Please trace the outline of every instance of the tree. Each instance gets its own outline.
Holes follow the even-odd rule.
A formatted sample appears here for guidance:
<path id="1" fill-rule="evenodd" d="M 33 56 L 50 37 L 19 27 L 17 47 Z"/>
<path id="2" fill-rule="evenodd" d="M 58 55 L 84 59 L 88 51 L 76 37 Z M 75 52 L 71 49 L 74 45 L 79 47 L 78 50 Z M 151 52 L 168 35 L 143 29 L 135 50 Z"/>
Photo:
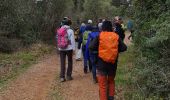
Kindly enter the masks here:
<path id="1" fill-rule="evenodd" d="M 83 13 L 85 13 L 84 17 L 86 18 L 84 19 L 91 19 L 96 22 L 98 18 L 100 18 L 102 15 L 103 14 L 102 9 L 102 0 L 85 0 L 84 9 L 85 7 L 85 12 Z"/>
<path id="2" fill-rule="evenodd" d="M 1 0 L 0 3 L 1 3 L 0 8 L 1 13 L 0 14 L 0 37 L 2 37 L 2 42 L 0 46 L 0 51 L 6 51 L 1 49 L 1 48 L 5 49 L 3 48 L 9 47 L 9 49 L 12 49 L 13 47 L 10 48 L 8 45 L 11 39 L 14 39 L 19 40 L 22 45 L 29 45 L 37 41 L 42 40 L 52 40 L 54 32 L 54 28 L 56 28 L 59 24 L 62 18 L 66 15 L 72 16 L 72 10 L 73 4 L 72 6 L 72 1 L 62 0 L 35 0 L 37 1 L 31 0 Z M 18 48 L 20 48 L 20 45 L 18 45 Z M 16 44 L 16 41 L 15 44 L 11 45 L 12 46 Z M 13 43 L 15 42 L 11 42 L 11 44 Z"/>

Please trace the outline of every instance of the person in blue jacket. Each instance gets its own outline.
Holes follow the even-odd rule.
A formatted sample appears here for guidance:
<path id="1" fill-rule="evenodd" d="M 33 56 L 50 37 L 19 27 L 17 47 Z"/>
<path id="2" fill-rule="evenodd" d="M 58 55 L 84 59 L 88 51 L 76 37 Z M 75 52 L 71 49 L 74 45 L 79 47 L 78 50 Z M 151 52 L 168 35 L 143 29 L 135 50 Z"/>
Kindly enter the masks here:
<path id="1" fill-rule="evenodd" d="M 82 23 L 80 27 L 79 35 L 78 42 L 78 49 L 82 48 L 81 47 L 82 40 L 83 36 L 82 38 L 84 31 L 85 33 L 86 25 L 85 23 Z"/>
<path id="2" fill-rule="evenodd" d="M 87 24 L 83 23 L 82 23 L 80 28 L 79 35 L 78 48 L 79 50 L 81 47 L 81 46 L 83 38 L 83 33 L 87 30 L 92 30 L 93 28 L 92 24 L 92 20 L 88 20 L 88 23 Z"/>
<path id="3" fill-rule="evenodd" d="M 92 67 L 91 62 L 88 56 L 89 56 L 87 52 L 88 52 L 86 48 L 87 41 L 84 45 L 82 41 L 82 49 L 84 61 L 84 73 L 86 74 L 88 71 L 88 69 L 91 73 Z M 93 27 L 89 25 L 90 26 L 86 26 L 85 32 L 83 34 L 87 31 L 91 31 L 92 33 Z M 90 33 L 89 32 L 89 34 L 90 34 Z M 87 39 L 88 41 L 88 38 Z"/>
<path id="4" fill-rule="evenodd" d="M 88 38 L 86 46 L 86 59 L 90 59 L 92 66 L 92 70 L 93 82 L 96 83 L 97 83 L 96 70 L 96 62 L 98 53 L 96 52 L 90 52 L 88 47 L 89 47 L 90 42 L 95 38 L 100 35 L 99 34 L 99 32 L 100 34 L 99 29 L 98 27 L 95 27 L 92 32 L 88 35 Z"/>
<path id="5" fill-rule="evenodd" d="M 84 65 L 84 73 L 87 74 L 88 70 L 91 72 L 92 68 L 90 59 L 87 59 L 86 53 L 87 55 L 86 51 L 86 47 L 87 41 L 84 45 L 83 42 L 83 34 L 87 31 L 92 31 L 93 30 L 92 21 L 93 20 L 88 20 L 88 22 L 86 26 L 85 25 L 85 29 L 84 32 L 80 33 L 81 35 L 81 39 L 79 40 L 78 49 L 82 48 L 81 47 L 82 44 L 83 59 Z"/>

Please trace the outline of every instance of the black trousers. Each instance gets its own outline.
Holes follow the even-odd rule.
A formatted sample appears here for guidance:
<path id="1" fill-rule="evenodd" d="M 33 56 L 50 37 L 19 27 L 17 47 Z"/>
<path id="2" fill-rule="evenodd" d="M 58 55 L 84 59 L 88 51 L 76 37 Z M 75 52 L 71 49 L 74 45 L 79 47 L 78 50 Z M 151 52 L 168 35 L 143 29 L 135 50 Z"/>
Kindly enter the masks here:
<path id="1" fill-rule="evenodd" d="M 72 54 L 73 56 L 73 50 L 70 50 L 66 51 L 60 51 L 60 63 L 61 67 L 60 72 L 60 78 L 65 78 L 66 66 L 66 55 L 67 57 L 68 63 L 67 72 L 67 76 L 71 76 L 72 75 L 73 65 L 73 59 Z"/>

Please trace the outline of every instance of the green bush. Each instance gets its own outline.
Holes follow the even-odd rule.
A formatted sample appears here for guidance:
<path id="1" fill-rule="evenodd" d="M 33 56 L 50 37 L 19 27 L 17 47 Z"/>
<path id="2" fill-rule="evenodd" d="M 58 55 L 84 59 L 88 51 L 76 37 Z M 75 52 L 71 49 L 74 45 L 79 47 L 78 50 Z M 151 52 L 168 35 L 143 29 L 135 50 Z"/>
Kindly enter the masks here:
<path id="1" fill-rule="evenodd" d="M 169 0 L 137 0 L 135 1 L 134 2 L 134 9 L 133 7 L 134 13 L 134 17 L 136 24 L 134 41 L 135 45 L 136 48 L 135 48 L 138 55 L 136 60 L 135 65 L 133 72 L 133 79 L 136 86 L 139 91 L 139 94 L 143 96 L 145 98 L 154 98 L 154 97 L 167 99 L 170 98 L 170 87 L 169 83 L 170 77 L 170 58 L 169 60 L 170 54 L 170 16 Z"/>
<path id="2" fill-rule="evenodd" d="M 70 9 L 72 9 L 72 4 L 71 6 L 72 1 L 66 2 L 63 0 L 48 0 L 50 1 L 43 0 L 39 1 L 33 0 L 1 0 L 0 3 L 0 34 L 1 38 L 2 36 L 1 32 L 6 33 L 2 35 L 6 40 L 7 41 L 2 40 L 1 43 L 0 51 L 4 51 L 8 52 L 12 51 L 13 47 L 15 49 L 14 45 L 10 41 L 21 40 L 22 45 L 27 46 L 40 40 L 44 40 L 43 36 L 44 37 L 50 37 L 44 41 L 51 41 L 55 35 L 51 34 L 54 33 L 54 29 L 60 25 L 61 20 L 66 12 L 69 12 L 70 14 L 66 13 L 69 15 L 72 13 Z"/>

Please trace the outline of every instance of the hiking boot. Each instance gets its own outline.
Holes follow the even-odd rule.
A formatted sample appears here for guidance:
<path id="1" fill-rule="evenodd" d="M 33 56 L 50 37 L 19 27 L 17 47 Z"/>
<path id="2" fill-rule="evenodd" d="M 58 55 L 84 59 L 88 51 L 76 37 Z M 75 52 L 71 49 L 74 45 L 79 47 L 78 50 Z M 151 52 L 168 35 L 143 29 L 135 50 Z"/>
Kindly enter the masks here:
<path id="1" fill-rule="evenodd" d="M 67 80 L 70 81 L 68 80 L 72 80 L 74 79 L 70 76 L 67 76 Z"/>
<path id="2" fill-rule="evenodd" d="M 97 78 L 94 78 L 93 80 L 94 84 L 98 83 Z"/>
<path id="3" fill-rule="evenodd" d="M 65 78 L 60 78 L 60 82 L 65 82 L 66 81 Z"/>
<path id="4" fill-rule="evenodd" d="M 76 61 L 83 61 L 81 60 L 83 59 L 80 58 L 76 59 Z"/>

